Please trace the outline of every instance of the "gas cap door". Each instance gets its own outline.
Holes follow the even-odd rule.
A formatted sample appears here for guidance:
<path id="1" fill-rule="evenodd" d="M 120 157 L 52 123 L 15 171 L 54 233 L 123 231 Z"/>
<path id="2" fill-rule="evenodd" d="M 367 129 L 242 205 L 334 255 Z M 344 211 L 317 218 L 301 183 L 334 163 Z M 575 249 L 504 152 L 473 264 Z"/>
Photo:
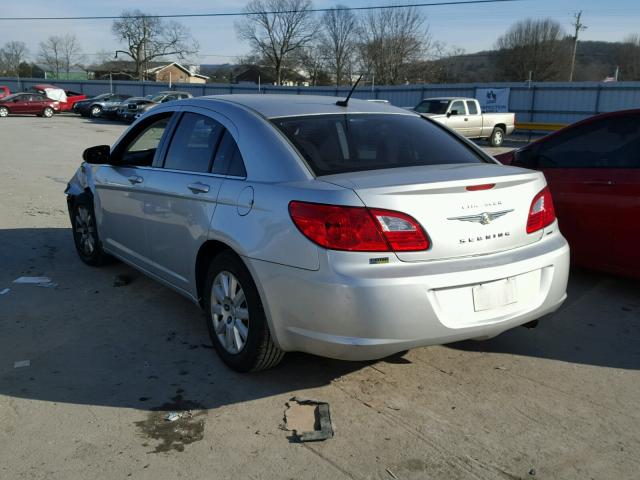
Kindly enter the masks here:
<path id="1" fill-rule="evenodd" d="M 248 214 L 251 210 L 253 206 L 254 202 L 254 189 L 250 186 L 246 186 L 241 192 L 238 197 L 237 202 L 237 211 L 240 216 L 244 216 Z"/>

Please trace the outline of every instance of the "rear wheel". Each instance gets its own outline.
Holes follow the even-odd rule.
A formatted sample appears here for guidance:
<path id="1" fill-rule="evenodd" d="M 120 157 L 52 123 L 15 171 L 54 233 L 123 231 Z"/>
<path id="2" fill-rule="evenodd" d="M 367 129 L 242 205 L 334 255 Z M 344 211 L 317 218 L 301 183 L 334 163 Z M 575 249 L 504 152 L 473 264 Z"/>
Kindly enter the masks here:
<path id="1" fill-rule="evenodd" d="M 98 105 L 95 105 L 91 107 L 90 112 L 90 116 L 93 118 L 99 117 L 100 116 L 102 112 L 102 108 Z"/>
<path id="2" fill-rule="evenodd" d="M 230 251 L 225 251 L 216 256 L 211 263 L 207 276 L 204 301 L 206 312 L 208 330 L 214 347 L 225 364 L 236 371 L 244 372 L 268 369 L 278 364 L 284 356 L 284 352 L 275 345 L 269 329 L 259 293 L 250 273 L 240 258 Z"/>
<path id="3" fill-rule="evenodd" d="M 498 147 L 502 145 L 504 141 L 504 137 L 505 133 L 500 127 L 495 127 L 490 137 L 489 138 L 489 142 L 492 147 Z"/>
<path id="4" fill-rule="evenodd" d="M 0 106 L 0 117 L 6 117 L 9 115 L 9 111 L 7 107 L 2 106 L 1 108 Z"/>
<path id="5" fill-rule="evenodd" d="M 93 200 L 89 195 L 83 194 L 77 197 L 74 202 L 71 215 L 74 241 L 77 253 L 82 261 L 87 264 L 93 266 L 99 266 L 107 263 L 111 258 L 103 251 L 96 226 Z"/>
<path id="6" fill-rule="evenodd" d="M 43 116 L 46 118 L 51 118 L 54 114 L 54 110 L 50 107 L 46 107 L 43 111 Z"/>

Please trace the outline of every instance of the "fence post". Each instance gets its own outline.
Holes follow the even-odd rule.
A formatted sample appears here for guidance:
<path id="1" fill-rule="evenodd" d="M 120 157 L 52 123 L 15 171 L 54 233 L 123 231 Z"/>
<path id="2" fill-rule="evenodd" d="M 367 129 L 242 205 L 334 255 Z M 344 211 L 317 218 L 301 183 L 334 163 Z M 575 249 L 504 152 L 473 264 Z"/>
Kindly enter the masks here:
<path id="1" fill-rule="evenodd" d="M 206 94 L 206 83 L 202 84 L 202 96 L 205 96 Z"/>
<path id="2" fill-rule="evenodd" d="M 530 115 L 530 122 L 533 123 L 534 117 L 535 105 L 536 91 L 536 87 L 535 83 L 532 87 L 531 94 Z M 531 141 L 532 133 L 531 129 L 530 131 L 529 129 L 528 139 L 529 143 Z"/>
<path id="3" fill-rule="evenodd" d="M 601 112 L 599 112 L 600 106 L 600 100 L 602 88 L 602 84 L 598 84 L 597 90 L 596 92 L 595 111 L 594 113 L 597 114 Z"/>

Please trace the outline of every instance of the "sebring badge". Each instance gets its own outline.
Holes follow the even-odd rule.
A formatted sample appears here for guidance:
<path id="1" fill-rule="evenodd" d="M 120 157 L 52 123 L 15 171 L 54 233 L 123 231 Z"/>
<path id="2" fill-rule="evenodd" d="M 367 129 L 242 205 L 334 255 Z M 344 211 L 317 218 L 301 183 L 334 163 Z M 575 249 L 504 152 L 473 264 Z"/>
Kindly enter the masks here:
<path id="1" fill-rule="evenodd" d="M 484 212 L 480 214 L 474 215 L 455 217 L 451 217 L 447 220 L 455 220 L 469 222 L 479 223 L 483 225 L 488 225 L 494 220 L 507 214 L 513 211 L 513 209 L 509 209 L 511 210 L 506 210 L 494 212 Z"/>

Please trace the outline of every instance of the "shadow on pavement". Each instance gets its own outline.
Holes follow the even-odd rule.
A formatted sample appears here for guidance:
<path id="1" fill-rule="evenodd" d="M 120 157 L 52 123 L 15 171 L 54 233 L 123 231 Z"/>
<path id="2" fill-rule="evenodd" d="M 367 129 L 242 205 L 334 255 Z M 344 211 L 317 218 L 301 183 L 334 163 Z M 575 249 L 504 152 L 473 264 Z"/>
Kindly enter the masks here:
<path id="1" fill-rule="evenodd" d="M 183 297 L 121 263 L 99 268 L 87 267 L 76 258 L 70 229 L 0 229 L 0 264 L 8 266 L 0 272 L 0 291 L 10 287 L 10 293 L 0 296 L 0 394 L 37 400 L 153 410 L 178 401 L 174 408 L 211 408 L 328 384 L 336 378 L 362 368 L 368 364 L 335 361 L 298 353 L 288 355 L 278 368 L 254 374 L 237 374 L 223 365 L 212 348 L 202 311 Z M 21 275 L 50 277 L 59 286 L 51 288 L 14 284 L 13 280 Z M 114 287 L 114 280 L 118 275 L 126 275 L 131 281 L 127 286 Z M 30 367 L 14 368 L 14 361 L 30 360 Z"/>
<path id="2" fill-rule="evenodd" d="M 368 363 L 339 362 L 303 354 L 289 354 L 280 366 L 272 370 L 254 374 L 238 374 L 227 369 L 218 359 L 210 344 L 202 312 L 186 299 L 120 263 L 101 268 L 90 268 L 77 260 L 69 228 L 0 230 L 0 289 L 11 288 L 10 292 L 0 297 L 0 394 L 37 400 L 153 410 L 178 399 L 180 405 L 207 409 L 325 385 L 342 376 L 365 367 Z M 579 270 L 573 274 L 567 305 L 552 319 L 544 320 L 536 330 L 515 329 L 487 342 L 463 342 L 449 346 L 456 349 L 516 354 L 599 366 L 640 369 L 640 303 L 638 283 Z M 58 286 L 51 288 L 13 284 L 14 279 L 23 275 L 50 277 Z M 114 278 L 123 274 L 129 276 L 130 284 L 115 287 Z M 14 368 L 14 362 L 30 360 L 30 367 Z M 390 360 L 395 363 L 408 363 L 401 354 Z"/>
<path id="3" fill-rule="evenodd" d="M 569 283 L 567 300 L 558 312 L 540 320 L 538 327 L 533 329 L 516 328 L 490 340 L 481 342 L 473 341 L 460 342 L 448 346 L 460 350 L 499 353 L 536 357 L 589 365 L 636 370 L 640 369 L 640 281 L 577 268 L 573 268 Z"/>

